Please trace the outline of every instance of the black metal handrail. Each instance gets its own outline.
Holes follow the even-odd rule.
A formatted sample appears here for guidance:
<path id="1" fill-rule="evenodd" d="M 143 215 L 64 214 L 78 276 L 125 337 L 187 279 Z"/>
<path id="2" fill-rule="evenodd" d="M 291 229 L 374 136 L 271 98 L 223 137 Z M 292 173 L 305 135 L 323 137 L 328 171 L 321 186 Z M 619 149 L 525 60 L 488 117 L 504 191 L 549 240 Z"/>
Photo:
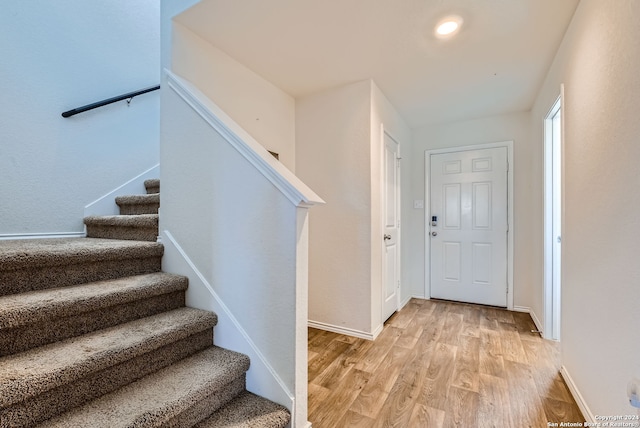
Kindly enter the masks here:
<path id="1" fill-rule="evenodd" d="M 127 93 L 90 104 L 67 111 L 62 113 L 62 117 L 67 118 L 80 113 L 97 108 L 113 103 L 123 100 L 127 100 L 129 101 L 136 96 L 150 92 L 160 89 L 160 85 L 155 86 L 132 92 Z"/>

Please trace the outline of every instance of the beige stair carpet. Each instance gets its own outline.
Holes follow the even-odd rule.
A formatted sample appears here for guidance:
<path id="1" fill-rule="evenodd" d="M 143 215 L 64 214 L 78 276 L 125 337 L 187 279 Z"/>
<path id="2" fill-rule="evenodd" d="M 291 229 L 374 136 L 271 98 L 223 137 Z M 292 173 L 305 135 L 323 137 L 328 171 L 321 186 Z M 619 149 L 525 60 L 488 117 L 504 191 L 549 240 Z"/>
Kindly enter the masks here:
<path id="1" fill-rule="evenodd" d="M 86 217 L 87 238 L 0 241 L 0 428 L 27 427 L 223 427 L 285 427 L 291 419 L 287 408 L 245 391 L 246 373 L 250 364 L 248 357 L 213 345 L 216 315 L 210 312 L 185 307 L 185 292 L 188 286 L 188 278 L 160 271 L 164 247 L 155 241 L 158 234 L 159 180 L 146 180 L 147 195 L 119 196 L 120 215 Z"/>

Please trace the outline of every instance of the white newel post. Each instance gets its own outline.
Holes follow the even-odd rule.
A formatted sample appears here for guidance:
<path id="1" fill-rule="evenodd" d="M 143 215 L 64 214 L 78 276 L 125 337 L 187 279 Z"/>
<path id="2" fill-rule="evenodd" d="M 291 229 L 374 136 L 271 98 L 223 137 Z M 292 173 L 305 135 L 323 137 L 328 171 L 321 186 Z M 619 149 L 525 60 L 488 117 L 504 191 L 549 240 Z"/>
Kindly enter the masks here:
<path id="1" fill-rule="evenodd" d="M 308 206 L 297 206 L 296 211 L 296 229 L 297 233 L 296 240 L 296 285 L 295 298 L 296 312 L 295 317 L 296 333 L 295 342 L 296 346 L 295 355 L 295 412 L 292 416 L 294 426 L 302 428 L 309 425 L 308 418 L 307 396 L 308 390 L 308 349 L 307 345 L 308 333 L 308 262 L 309 240 L 308 215 Z"/>

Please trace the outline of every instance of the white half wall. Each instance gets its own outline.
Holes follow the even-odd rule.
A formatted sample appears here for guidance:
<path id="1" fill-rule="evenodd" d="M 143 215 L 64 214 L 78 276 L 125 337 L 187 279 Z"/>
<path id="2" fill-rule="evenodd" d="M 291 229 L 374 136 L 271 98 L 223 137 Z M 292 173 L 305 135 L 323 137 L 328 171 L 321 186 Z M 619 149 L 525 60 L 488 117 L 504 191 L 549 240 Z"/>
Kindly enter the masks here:
<path id="1" fill-rule="evenodd" d="M 83 231 L 82 217 L 86 205 L 158 163 L 159 157 L 159 91 L 135 97 L 129 106 L 124 101 L 64 119 L 60 115 L 64 111 L 107 98 L 158 84 L 160 80 L 159 5 L 155 0 L 94 2 L 66 0 L 62 2 L 8 2 L 2 5 L 0 49 L 3 57 L 0 70 L 3 92 L 0 102 L 2 117 L 0 121 L 0 235 L 56 234 Z"/>
<path id="2" fill-rule="evenodd" d="M 640 223 L 638 216 L 640 201 L 638 160 L 640 156 L 638 108 L 640 96 L 640 25 L 640 2 L 633 0 L 605 1 L 581 0 L 532 110 L 535 172 L 534 193 L 538 217 L 542 218 L 543 160 L 543 119 L 564 84 L 563 124 L 564 128 L 564 212 L 562 248 L 562 303 L 561 344 L 563 371 L 569 375 L 589 415 L 636 415 L 637 410 L 630 406 L 627 396 L 627 384 L 633 377 L 640 378 L 640 334 L 637 329 L 640 304 Z M 537 276 L 536 312 L 542 307 L 542 229 L 536 227 Z"/>
<path id="3" fill-rule="evenodd" d="M 161 236 L 168 246 L 163 261 L 163 270 L 184 274 L 190 278 L 186 305 L 214 311 L 222 317 L 215 330 L 215 344 L 250 355 L 252 368 L 247 375 L 247 385 L 251 391 L 287 406 L 292 412 L 294 426 L 307 426 L 307 321 L 308 207 L 323 201 L 279 162 L 195 86 L 167 71 L 162 90 L 162 104 L 161 174 L 163 202 L 160 211 Z"/>
<path id="4" fill-rule="evenodd" d="M 514 306 L 530 307 L 532 289 L 531 272 L 532 242 L 534 231 L 532 231 L 532 218 L 542 207 L 534 205 L 530 190 L 532 180 L 530 130 L 530 114 L 524 112 L 453 123 L 434 125 L 413 130 L 413 150 L 410 155 L 411 169 L 411 196 L 403 199 L 404 224 L 407 231 L 403 249 L 404 273 L 404 283 L 413 286 L 413 296 L 429 298 L 425 294 L 425 267 L 428 263 L 425 259 L 425 210 L 413 208 L 413 200 L 424 200 L 429 196 L 425 194 L 425 150 L 450 148 L 485 143 L 514 140 L 514 165 L 509 166 L 514 169 L 514 224 L 511 228 L 514 234 Z"/>
<path id="5" fill-rule="evenodd" d="M 295 99 L 243 65 L 216 47 L 214 41 L 205 40 L 188 28 L 188 19 L 179 16 L 174 24 L 173 34 L 172 71 L 192 82 L 260 143 L 267 149 L 279 154 L 279 159 L 290 171 L 295 171 Z"/>

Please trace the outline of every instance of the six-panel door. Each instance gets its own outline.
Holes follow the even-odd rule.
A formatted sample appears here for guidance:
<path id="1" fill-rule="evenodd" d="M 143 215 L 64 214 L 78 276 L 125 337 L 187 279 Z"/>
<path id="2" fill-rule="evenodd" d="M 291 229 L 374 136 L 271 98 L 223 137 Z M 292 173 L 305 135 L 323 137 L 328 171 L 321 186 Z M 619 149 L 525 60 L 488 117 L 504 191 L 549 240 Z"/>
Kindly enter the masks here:
<path id="1" fill-rule="evenodd" d="M 507 231 L 508 227 L 507 202 L 507 147 L 496 148 L 430 155 L 430 196 L 431 218 L 436 217 L 435 226 L 429 221 L 431 297 L 466 302 L 507 307 Z"/>

